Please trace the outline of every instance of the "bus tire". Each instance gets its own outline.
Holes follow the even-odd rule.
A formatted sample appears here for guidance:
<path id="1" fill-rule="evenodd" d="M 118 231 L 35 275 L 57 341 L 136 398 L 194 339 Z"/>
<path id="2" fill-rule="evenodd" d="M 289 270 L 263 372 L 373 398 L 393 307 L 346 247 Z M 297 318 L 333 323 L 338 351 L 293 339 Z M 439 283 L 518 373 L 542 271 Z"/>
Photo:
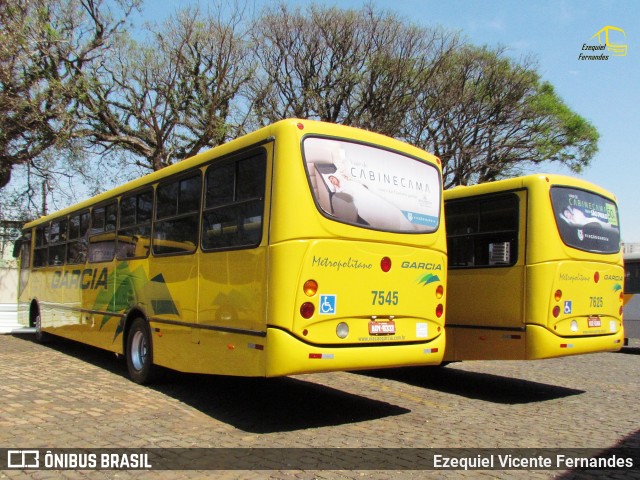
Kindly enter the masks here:
<path id="1" fill-rule="evenodd" d="M 153 350 L 151 333 L 147 322 L 141 318 L 136 318 L 131 325 L 127 338 L 126 358 L 129 375 L 134 382 L 140 384 L 145 384 L 150 383 L 158 378 L 159 367 L 153 364 Z"/>
<path id="2" fill-rule="evenodd" d="M 47 333 L 42 330 L 42 323 L 41 314 L 38 305 L 34 304 L 31 311 L 30 316 L 30 326 L 35 328 L 35 339 L 37 343 L 47 343 L 50 338 Z"/>

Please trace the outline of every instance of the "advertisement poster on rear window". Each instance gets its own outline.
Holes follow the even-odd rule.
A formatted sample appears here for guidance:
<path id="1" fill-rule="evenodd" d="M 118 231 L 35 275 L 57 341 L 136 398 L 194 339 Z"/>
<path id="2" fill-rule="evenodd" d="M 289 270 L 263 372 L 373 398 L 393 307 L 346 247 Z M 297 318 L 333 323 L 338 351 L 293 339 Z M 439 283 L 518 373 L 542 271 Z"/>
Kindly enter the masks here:
<path id="1" fill-rule="evenodd" d="M 613 201 L 594 193 L 581 190 L 563 187 L 554 187 L 551 191 L 551 197 L 556 220 L 560 234 L 565 244 L 578 249 L 592 252 L 605 253 L 617 253 L 620 249 L 620 233 L 617 206 Z"/>
<path id="2" fill-rule="evenodd" d="M 304 142 L 304 155 L 308 174 L 316 202 L 325 214 L 342 222 L 384 231 L 415 233 L 436 231 L 439 225 L 441 190 L 440 176 L 436 167 L 413 158 L 371 146 L 323 138 L 306 138 Z"/>

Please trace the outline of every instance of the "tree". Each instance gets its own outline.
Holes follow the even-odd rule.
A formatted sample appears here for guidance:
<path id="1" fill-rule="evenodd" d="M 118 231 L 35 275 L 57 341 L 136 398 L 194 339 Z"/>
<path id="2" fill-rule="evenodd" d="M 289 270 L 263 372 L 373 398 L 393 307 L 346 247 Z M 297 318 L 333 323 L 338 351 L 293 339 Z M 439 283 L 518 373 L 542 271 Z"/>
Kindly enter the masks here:
<path id="1" fill-rule="evenodd" d="M 0 190 L 0 219 L 19 219 L 25 221 L 60 209 L 103 191 L 115 185 L 114 176 L 107 173 L 118 171 L 115 159 L 94 157 L 88 158 L 82 149 L 50 148 L 38 156 L 37 160 L 17 166 L 11 182 L 4 188 Z"/>
<path id="2" fill-rule="evenodd" d="M 390 135 L 398 134 L 398 128 L 429 76 L 435 72 L 439 61 L 456 43 L 456 37 L 439 30 L 431 30 L 408 25 L 394 15 L 376 11 L 369 5 L 359 10 L 343 10 L 312 5 L 303 13 L 299 8 L 291 12 L 286 5 L 280 4 L 279 10 L 265 10 L 252 29 L 261 73 L 254 84 L 254 108 L 259 121 L 266 123 L 289 117 L 311 118 L 366 128 Z"/>
<path id="3" fill-rule="evenodd" d="M 89 143 L 104 153 L 115 151 L 127 151 L 136 163 L 146 169 L 156 170 L 197 153 L 206 147 L 212 147 L 224 142 L 242 130 L 245 116 L 241 112 L 239 97 L 252 72 L 251 60 L 240 26 L 241 11 L 237 9 L 229 17 L 223 18 L 223 13 L 203 15 L 199 9 L 183 9 L 167 20 L 162 27 L 150 25 L 147 40 L 138 41 L 128 37 L 123 39 L 107 61 L 96 67 L 83 99 L 82 112 L 86 119 L 83 132 Z"/>
<path id="4" fill-rule="evenodd" d="M 118 17 L 100 0 L 25 0 L 21 2 L 0 2 L 0 189 L 9 183 L 13 166 L 29 163 L 36 167 L 43 154 L 53 148 L 63 148 L 75 138 L 78 117 L 77 108 L 86 69 L 101 58 L 113 38 L 122 27 L 124 19 L 137 4 L 137 0 L 117 0 L 112 3 L 122 15 Z"/>
<path id="5" fill-rule="evenodd" d="M 597 129 L 566 106 L 548 83 L 542 82 L 532 59 L 511 60 L 502 49 L 480 48 L 461 43 L 456 34 L 415 25 L 368 5 L 355 11 L 312 5 L 305 10 L 288 8 L 284 3 L 264 11 L 250 24 L 240 6 L 205 14 L 198 9 L 182 9 L 161 25 L 152 25 L 134 37 L 125 31 L 124 19 L 139 0 L 26 0 L 20 5 L 0 5 L 0 189 L 8 182 L 14 165 L 28 165 L 27 172 L 52 185 L 68 172 L 67 158 L 79 172 L 88 171 L 81 161 L 85 151 L 99 159 L 111 160 L 118 155 L 141 171 L 156 170 L 244 133 L 247 129 L 293 116 L 346 124 L 397 137 L 437 154 L 443 161 L 446 186 L 487 181 L 516 173 L 525 166 L 549 161 L 561 163 L 576 171 L 588 165 L 597 149 Z"/>
<path id="6" fill-rule="evenodd" d="M 506 57 L 502 49 L 494 50 L 467 45 L 448 56 L 441 66 L 440 75 L 431 78 L 427 89 L 422 92 L 404 126 L 403 137 L 408 141 L 432 152 L 441 158 L 444 168 L 445 186 L 485 182 L 517 173 L 526 166 L 550 161 L 561 163 L 576 171 L 588 165 L 597 149 L 598 133 L 592 125 L 569 109 L 555 93 L 550 84 L 541 81 L 532 61 L 527 58 L 518 63 Z"/>

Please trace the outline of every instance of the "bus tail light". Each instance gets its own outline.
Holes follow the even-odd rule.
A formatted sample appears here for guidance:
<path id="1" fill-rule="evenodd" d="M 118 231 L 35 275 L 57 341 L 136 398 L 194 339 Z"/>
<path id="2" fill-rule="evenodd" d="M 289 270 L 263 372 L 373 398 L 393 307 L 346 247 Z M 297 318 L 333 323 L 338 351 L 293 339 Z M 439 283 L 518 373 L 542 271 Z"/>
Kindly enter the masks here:
<path id="1" fill-rule="evenodd" d="M 436 315 L 437 318 L 441 318 L 444 312 L 444 308 L 442 304 L 438 304 L 435 311 Z"/>
<path id="2" fill-rule="evenodd" d="M 306 319 L 310 319 L 313 315 L 315 312 L 315 307 L 313 303 L 309 302 L 306 302 L 301 305 L 300 309 L 300 313 L 302 317 Z"/>
<path id="3" fill-rule="evenodd" d="M 391 260 L 390 258 L 385 256 L 386 257 L 383 257 L 380 263 L 381 268 L 384 273 L 389 272 L 391 268 L 392 264 Z"/>
<path id="4" fill-rule="evenodd" d="M 553 309 L 552 313 L 553 313 L 554 318 L 558 318 L 560 314 L 560 307 L 556 305 Z"/>
<path id="5" fill-rule="evenodd" d="M 436 298 L 440 299 L 441 298 L 443 297 L 444 293 L 444 288 L 442 285 L 438 285 L 438 286 L 436 289 Z"/>
<path id="6" fill-rule="evenodd" d="M 556 302 L 560 301 L 562 297 L 562 291 L 558 289 L 558 291 L 557 289 L 554 295 L 554 298 Z"/>
<path id="7" fill-rule="evenodd" d="M 317 292 L 318 288 L 318 283 L 314 280 L 310 279 L 305 282 L 303 288 L 305 295 L 309 297 L 313 297 Z"/>

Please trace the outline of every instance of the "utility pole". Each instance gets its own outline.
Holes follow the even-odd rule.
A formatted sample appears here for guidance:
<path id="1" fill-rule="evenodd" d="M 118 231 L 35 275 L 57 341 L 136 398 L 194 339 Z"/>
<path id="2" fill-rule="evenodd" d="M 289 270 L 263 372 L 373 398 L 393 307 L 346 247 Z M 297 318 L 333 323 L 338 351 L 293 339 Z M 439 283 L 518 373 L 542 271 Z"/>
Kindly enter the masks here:
<path id="1" fill-rule="evenodd" d="M 45 176 L 42 183 L 42 216 L 48 215 L 47 214 L 47 196 L 48 176 Z"/>

